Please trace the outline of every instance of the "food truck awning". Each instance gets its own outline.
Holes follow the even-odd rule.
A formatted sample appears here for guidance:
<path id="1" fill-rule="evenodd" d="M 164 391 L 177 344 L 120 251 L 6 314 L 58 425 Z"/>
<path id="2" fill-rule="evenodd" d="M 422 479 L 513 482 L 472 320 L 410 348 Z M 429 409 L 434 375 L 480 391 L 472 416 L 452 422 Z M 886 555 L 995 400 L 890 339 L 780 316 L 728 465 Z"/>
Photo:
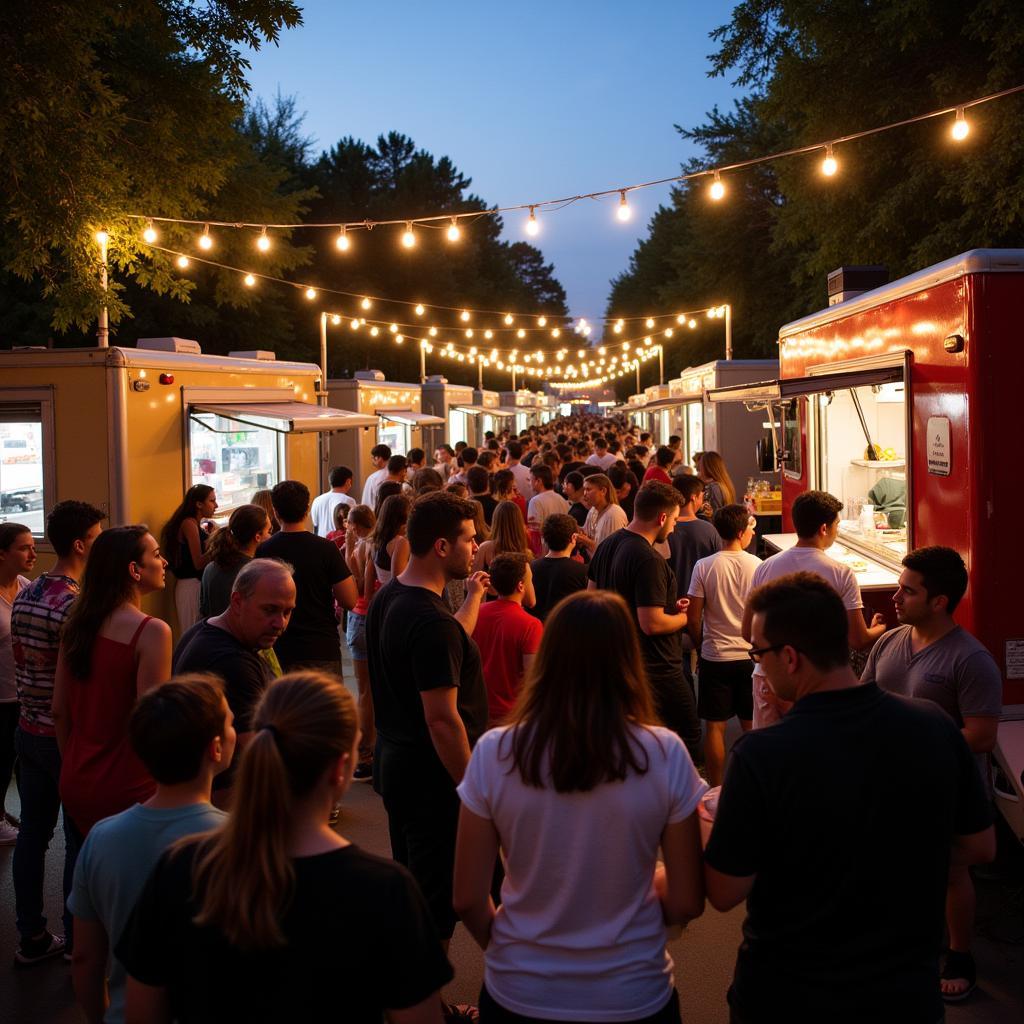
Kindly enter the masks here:
<path id="1" fill-rule="evenodd" d="M 417 426 L 440 425 L 446 422 L 442 417 L 432 415 L 406 409 L 398 409 L 384 408 L 375 411 L 376 415 L 395 422 L 410 426 Z"/>
<path id="2" fill-rule="evenodd" d="M 213 414 L 226 419 L 256 427 L 274 430 L 283 433 L 326 432 L 356 427 L 377 427 L 376 417 L 298 401 L 276 402 L 195 404 L 190 406 L 190 413 Z"/>
<path id="3" fill-rule="evenodd" d="M 676 396 L 654 400 L 643 405 L 643 411 L 662 410 L 700 400 L 700 395 L 697 393 L 688 397 Z"/>
<path id="4" fill-rule="evenodd" d="M 792 399 L 803 396 L 902 381 L 904 377 L 904 364 L 862 368 L 795 378 L 786 378 L 707 390 L 707 396 L 710 402 L 740 401 L 752 404 L 761 404 Z"/>
<path id="5" fill-rule="evenodd" d="M 480 405 L 472 405 L 464 404 L 451 407 L 456 411 L 474 416 L 478 416 L 486 413 L 490 414 L 492 410 Z"/>
<path id="6" fill-rule="evenodd" d="M 516 416 L 521 410 L 515 407 L 500 406 L 489 410 L 490 413 L 498 417 L 509 418 Z"/>

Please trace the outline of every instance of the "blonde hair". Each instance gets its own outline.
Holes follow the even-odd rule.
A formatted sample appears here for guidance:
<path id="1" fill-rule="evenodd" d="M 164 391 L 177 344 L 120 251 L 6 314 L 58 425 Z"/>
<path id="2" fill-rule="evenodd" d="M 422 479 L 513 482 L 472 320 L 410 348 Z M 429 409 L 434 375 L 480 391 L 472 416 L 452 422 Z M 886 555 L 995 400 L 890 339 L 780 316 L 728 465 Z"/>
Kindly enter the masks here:
<path id="1" fill-rule="evenodd" d="M 256 710 L 253 723 L 254 734 L 242 756 L 234 788 L 233 811 L 224 825 L 201 840 L 193 869 L 194 891 L 199 907 L 194 923 L 217 928 L 232 946 L 243 951 L 282 947 L 286 940 L 280 926 L 293 894 L 294 871 L 288 849 L 290 811 L 296 800 L 310 794 L 331 763 L 352 750 L 358 732 L 355 701 L 337 676 L 315 671 L 298 671 L 279 678 L 267 689 Z"/>

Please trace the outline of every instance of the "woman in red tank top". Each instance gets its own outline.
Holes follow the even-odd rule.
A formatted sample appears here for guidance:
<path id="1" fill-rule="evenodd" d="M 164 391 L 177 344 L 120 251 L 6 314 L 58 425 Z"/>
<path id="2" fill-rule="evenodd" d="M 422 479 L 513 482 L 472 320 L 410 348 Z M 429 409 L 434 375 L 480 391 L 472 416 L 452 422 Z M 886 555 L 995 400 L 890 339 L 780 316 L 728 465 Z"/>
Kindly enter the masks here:
<path id="1" fill-rule="evenodd" d="M 125 526 L 104 531 L 93 543 L 78 596 L 63 630 L 53 697 L 54 722 L 62 758 L 60 793 L 65 812 L 83 838 L 96 822 L 148 798 L 156 787 L 130 745 L 127 724 L 137 697 L 171 677 L 171 632 L 166 623 L 141 612 L 141 597 L 164 588 L 166 565 L 156 541 L 145 526 Z"/>

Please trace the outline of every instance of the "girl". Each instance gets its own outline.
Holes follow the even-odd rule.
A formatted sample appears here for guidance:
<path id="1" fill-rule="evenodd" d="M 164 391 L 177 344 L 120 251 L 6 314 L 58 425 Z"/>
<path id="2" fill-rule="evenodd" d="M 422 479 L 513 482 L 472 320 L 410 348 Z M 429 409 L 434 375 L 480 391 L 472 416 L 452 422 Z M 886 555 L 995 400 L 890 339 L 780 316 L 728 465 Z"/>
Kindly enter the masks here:
<path id="1" fill-rule="evenodd" d="M 369 539 L 370 555 L 364 574 L 364 593 L 372 594 L 375 582 L 382 586 L 404 570 L 408 562 L 409 548 L 405 535 L 410 506 L 410 500 L 405 495 L 397 494 L 386 498 L 379 510 L 377 520 Z"/>
<path id="2" fill-rule="evenodd" d="M 524 521 L 516 504 L 510 501 L 500 501 L 496 508 L 492 522 L 491 537 L 479 545 L 472 564 L 472 572 L 485 571 L 496 556 L 503 553 L 523 553 L 531 561 L 534 556 L 529 541 Z M 534 587 L 531 579 L 527 584 L 523 602 L 523 607 L 532 608 L 536 602 Z M 496 596 L 491 590 L 489 594 L 492 598 Z"/>
<path id="3" fill-rule="evenodd" d="M 258 545 L 271 535 L 271 524 L 266 511 L 258 505 L 249 504 L 238 507 L 232 512 L 226 527 L 219 530 L 211 537 L 205 552 L 211 560 L 203 570 L 200 593 L 199 616 L 204 619 L 221 614 L 228 606 L 235 578 L 244 564 L 253 558 Z"/>
<path id="4" fill-rule="evenodd" d="M 697 464 L 698 476 L 705 484 L 705 505 L 711 508 L 709 516 L 723 506 L 735 503 L 735 488 L 721 455 L 713 450 L 701 454 Z"/>
<path id="5" fill-rule="evenodd" d="M 514 502 L 520 509 L 525 524 L 527 517 L 527 501 L 519 492 L 515 482 L 515 477 L 512 471 L 507 469 L 503 469 L 496 472 L 492 479 L 492 495 L 498 502 L 506 500 Z"/>
<path id="6" fill-rule="evenodd" d="M 372 563 L 369 539 L 376 522 L 373 512 L 367 505 L 359 505 L 349 511 L 345 540 L 345 556 L 352 575 L 361 589 L 355 607 L 347 614 L 346 637 L 357 680 L 359 725 L 361 734 L 358 762 L 352 776 L 357 781 L 372 780 L 372 760 L 375 743 L 375 719 L 370 684 L 365 626 L 369 602 L 376 588 L 376 575 L 368 576 L 366 567 Z"/>
<path id="7" fill-rule="evenodd" d="M 218 507 L 214 489 L 208 485 L 198 484 L 190 487 L 181 503 L 165 526 L 162 536 L 163 549 L 167 552 L 172 571 L 177 579 L 174 596 L 179 628 L 182 634 L 199 619 L 200 582 L 203 571 L 213 557 L 205 551 L 207 534 L 201 527 L 202 520 L 213 515 Z"/>

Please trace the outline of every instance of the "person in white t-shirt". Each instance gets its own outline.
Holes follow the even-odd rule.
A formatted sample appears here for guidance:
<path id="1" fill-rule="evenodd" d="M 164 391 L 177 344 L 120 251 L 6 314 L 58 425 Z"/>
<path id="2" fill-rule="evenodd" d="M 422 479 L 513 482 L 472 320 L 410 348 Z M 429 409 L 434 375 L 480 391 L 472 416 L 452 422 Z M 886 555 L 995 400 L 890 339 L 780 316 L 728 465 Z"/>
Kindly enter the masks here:
<path id="1" fill-rule="evenodd" d="M 690 607 L 687 628 L 699 653 L 698 713 L 705 723 L 704 747 L 708 781 L 713 786 L 721 785 L 724 773 L 726 725 L 730 718 L 737 717 L 744 732 L 751 728 L 753 715 L 752 662 L 749 657 L 750 644 L 742 636 L 743 613 L 755 573 L 762 563 L 757 557 L 746 550 L 752 541 L 756 522 L 743 505 L 731 504 L 719 509 L 712 520 L 722 540 L 723 549 L 694 563 L 689 586 Z"/>
<path id="2" fill-rule="evenodd" d="M 530 470 L 532 497 L 529 502 L 527 519 L 529 528 L 538 531 L 542 529 L 544 520 L 550 515 L 568 513 L 569 505 L 563 497 L 553 490 L 554 476 L 549 466 L 535 463 Z"/>
<path id="3" fill-rule="evenodd" d="M 582 533 L 577 536 L 578 544 L 592 554 L 597 547 L 606 537 L 628 525 L 629 518 L 619 503 L 616 490 L 608 477 L 602 473 L 595 473 L 585 478 L 582 490 L 583 504 L 589 509 L 584 525 Z"/>
<path id="4" fill-rule="evenodd" d="M 832 495 L 822 491 L 805 491 L 794 500 L 791 513 L 798 540 L 793 548 L 779 553 L 764 561 L 755 574 L 753 584 L 754 589 L 767 582 L 795 572 L 813 572 L 824 578 L 839 594 L 847 611 L 849 626 L 849 645 L 854 651 L 870 647 L 886 630 L 885 619 L 879 614 L 873 615 L 870 627 L 865 624 L 861 593 L 852 569 L 829 557 L 825 552 L 835 542 L 838 532 L 842 503 Z M 754 666 L 754 728 L 775 722 L 789 706 L 775 698 L 760 667 Z M 752 613 L 748 602 L 742 625 L 743 638 L 750 641 Z"/>
<path id="5" fill-rule="evenodd" d="M 586 460 L 586 464 L 596 466 L 604 473 L 617 461 L 617 457 L 609 452 L 607 440 L 602 436 L 598 436 L 594 442 L 594 452 Z"/>
<path id="6" fill-rule="evenodd" d="M 367 505 L 373 510 L 376 506 L 377 491 L 388 475 L 387 466 L 392 454 L 390 447 L 385 444 L 378 444 L 371 449 L 371 460 L 375 469 L 366 480 L 363 488 L 361 504 Z"/>
<path id="7" fill-rule="evenodd" d="M 349 494 L 353 483 L 353 470 L 344 466 L 336 466 L 331 469 L 329 476 L 330 490 L 316 497 L 311 505 L 310 516 L 314 530 L 317 535 L 325 538 L 335 529 L 334 520 L 334 509 L 342 503 L 353 509 L 357 503 Z"/>
<path id="8" fill-rule="evenodd" d="M 664 925 L 685 923 L 703 913 L 700 839 L 695 810 L 706 788 L 679 737 L 657 724 L 633 620 L 621 596 L 593 589 L 566 597 L 547 619 L 541 645 L 510 724 L 487 732 L 477 743 L 458 791 L 461 801 L 453 891 L 454 908 L 484 953 L 485 976 L 480 998 L 481 1019 L 554 1020 L 679 1022 L 679 1007 Z M 500 844 L 507 870 L 497 911 L 489 891 Z"/>

